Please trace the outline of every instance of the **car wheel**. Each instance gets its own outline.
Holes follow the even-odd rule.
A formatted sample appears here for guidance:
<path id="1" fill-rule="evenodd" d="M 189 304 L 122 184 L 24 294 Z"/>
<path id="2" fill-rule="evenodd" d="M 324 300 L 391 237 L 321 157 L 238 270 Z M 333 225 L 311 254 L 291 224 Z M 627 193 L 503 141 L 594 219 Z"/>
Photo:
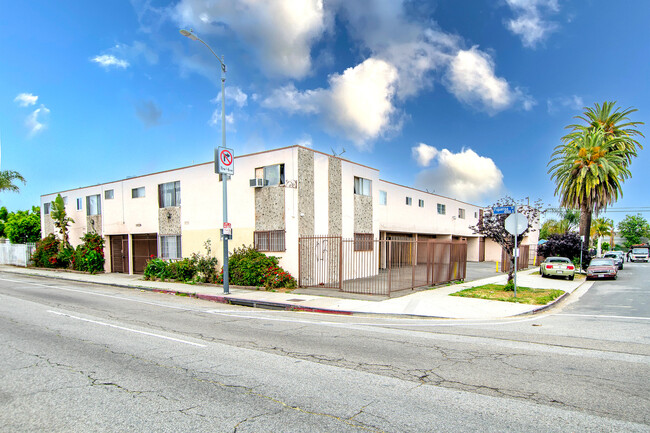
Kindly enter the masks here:
<path id="1" fill-rule="evenodd" d="M 572 275 L 567 278 L 571 281 L 573 281 L 575 276 L 573 275 Z"/>
<path id="2" fill-rule="evenodd" d="M 620 267 L 620 269 L 621 271 L 624 267 L 622 264 Z"/>
<path id="3" fill-rule="evenodd" d="M 614 275 L 613 278 L 613 280 L 617 280 L 617 275 Z"/>

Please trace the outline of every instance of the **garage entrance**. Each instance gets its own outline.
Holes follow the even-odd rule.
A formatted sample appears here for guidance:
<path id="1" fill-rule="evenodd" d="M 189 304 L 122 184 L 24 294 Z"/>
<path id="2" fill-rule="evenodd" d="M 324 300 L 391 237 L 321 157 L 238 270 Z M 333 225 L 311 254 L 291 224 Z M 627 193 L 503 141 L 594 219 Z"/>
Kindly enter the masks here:
<path id="1" fill-rule="evenodd" d="M 111 263 L 111 272 L 118 273 L 129 273 L 129 260 L 128 235 L 110 235 Z"/>
<path id="2" fill-rule="evenodd" d="M 157 241 L 157 236 L 156 232 L 151 234 L 132 234 L 133 252 L 133 273 L 138 274 L 143 274 L 147 262 L 153 257 L 157 257 L 158 250 Z"/>

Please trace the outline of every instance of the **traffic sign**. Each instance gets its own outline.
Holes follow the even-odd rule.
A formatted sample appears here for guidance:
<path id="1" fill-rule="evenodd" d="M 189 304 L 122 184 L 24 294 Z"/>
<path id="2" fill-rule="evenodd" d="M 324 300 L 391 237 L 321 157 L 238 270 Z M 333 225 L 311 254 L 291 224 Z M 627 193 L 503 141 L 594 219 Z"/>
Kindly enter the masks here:
<path id="1" fill-rule="evenodd" d="M 501 207 L 496 207 L 492 208 L 493 212 L 493 214 L 497 215 L 500 214 L 513 214 L 515 211 L 515 206 L 499 206 Z"/>
<path id="2" fill-rule="evenodd" d="M 528 227 L 528 221 L 526 216 L 522 214 L 518 213 L 514 213 L 507 217 L 504 223 L 507 232 L 511 234 L 516 234 L 518 235 L 524 232 Z"/>
<path id="3" fill-rule="evenodd" d="M 228 148 L 223 147 L 219 147 L 215 152 L 215 172 L 221 174 L 234 175 L 234 154 L 233 150 Z"/>

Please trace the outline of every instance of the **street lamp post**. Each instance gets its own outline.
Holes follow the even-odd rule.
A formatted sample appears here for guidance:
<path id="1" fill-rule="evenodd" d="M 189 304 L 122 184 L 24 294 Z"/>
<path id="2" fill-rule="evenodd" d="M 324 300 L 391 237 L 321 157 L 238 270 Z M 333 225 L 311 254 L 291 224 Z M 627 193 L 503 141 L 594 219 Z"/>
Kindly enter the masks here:
<path id="1" fill-rule="evenodd" d="M 182 28 L 180 32 L 182 35 L 199 42 L 206 46 L 219 62 L 221 65 L 221 86 L 222 108 L 221 118 L 222 128 L 222 147 L 226 147 L 225 105 L 225 84 L 226 66 L 222 59 L 212 50 L 210 46 L 193 33 Z M 225 234 L 222 235 L 223 241 L 223 294 L 229 294 L 228 249 L 228 241 L 229 235 Z M 227 202 L 227 182 L 229 175 L 225 174 L 221 174 L 222 178 L 223 214 L 223 223 L 228 223 Z"/>

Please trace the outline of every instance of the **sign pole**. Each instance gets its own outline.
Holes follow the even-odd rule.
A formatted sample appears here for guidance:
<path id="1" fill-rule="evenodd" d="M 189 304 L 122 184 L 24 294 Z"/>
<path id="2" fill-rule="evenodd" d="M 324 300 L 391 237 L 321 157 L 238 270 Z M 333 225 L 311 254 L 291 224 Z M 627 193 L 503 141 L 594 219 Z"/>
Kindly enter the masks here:
<path id="1" fill-rule="evenodd" d="M 517 215 L 517 211 L 515 208 L 515 224 L 514 243 L 514 296 L 516 299 L 517 295 L 517 272 L 518 258 L 517 260 L 518 254 L 517 248 L 518 238 L 518 232 Z"/>
<path id="2" fill-rule="evenodd" d="M 228 255 L 229 251 L 228 246 L 228 236 L 223 236 L 223 294 L 229 294 L 229 259 Z M 226 137 L 225 114 L 225 68 L 222 68 L 221 92 L 222 106 L 221 120 L 222 126 L 222 147 L 226 148 Z M 227 186 L 228 174 L 222 174 L 222 178 L 223 192 L 222 196 L 223 200 L 223 222 L 224 224 L 228 222 L 227 202 Z"/>

